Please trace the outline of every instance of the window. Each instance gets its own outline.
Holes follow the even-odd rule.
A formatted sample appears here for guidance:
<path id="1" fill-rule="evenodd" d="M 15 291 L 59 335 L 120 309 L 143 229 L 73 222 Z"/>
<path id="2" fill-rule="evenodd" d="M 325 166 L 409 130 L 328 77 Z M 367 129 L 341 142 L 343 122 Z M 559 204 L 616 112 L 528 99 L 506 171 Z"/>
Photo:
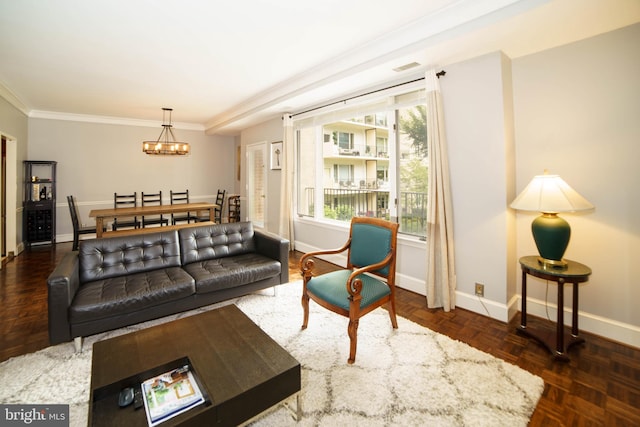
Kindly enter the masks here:
<path id="1" fill-rule="evenodd" d="M 399 128 L 398 137 L 400 153 L 399 160 L 399 179 L 398 183 L 399 191 L 398 205 L 400 221 L 400 231 L 426 237 L 427 188 L 428 168 L 426 131 L 426 108 L 423 104 L 415 107 L 403 108 L 397 111 Z"/>
<path id="2" fill-rule="evenodd" d="M 354 165 L 350 164 L 334 164 L 334 182 L 337 182 L 339 186 L 344 187 L 349 187 L 353 185 L 354 179 Z"/>
<path id="3" fill-rule="evenodd" d="M 353 147 L 353 135 L 352 133 L 340 132 L 334 132 L 334 135 L 337 135 L 337 139 L 339 148 L 344 149 L 352 149 Z"/>
<path id="4" fill-rule="evenodd" d="M 296 122 L 298 151 L 298 172 L 297 207 L 299 215 L 321 219 L 348 221 L 354 216 L 368 216 L 382 218 L 399 222 L 401 233 L 426 237 L 427 168 L 426 113 L 422 90 L 405 95 L 394 97 L 392 103 L 387 99 L 382 103 L 380 111 L 354 117 L 345 111 L 344 119 L 339 118 L 340 112 L 333 112 L 330 118 L 317 117 Z M 320 211 L 315 206 L 323 206 Z"/>

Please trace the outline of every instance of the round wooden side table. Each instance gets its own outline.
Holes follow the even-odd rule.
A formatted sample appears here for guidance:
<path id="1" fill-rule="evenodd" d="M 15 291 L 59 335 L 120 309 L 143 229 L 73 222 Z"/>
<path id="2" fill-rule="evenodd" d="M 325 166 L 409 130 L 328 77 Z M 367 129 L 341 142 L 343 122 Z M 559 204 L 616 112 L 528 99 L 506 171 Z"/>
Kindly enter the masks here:
<path id="1" fill-rule="evenodd" d="M 573 345 L 584 342 L 584 339 L 579 336 L 578 319 L 578 292 L 579 284 L 588 281 L 589 276 L 592 272 L 588 266 L 571 260 L 567 260 L 567 266 L 563 268 L 554 267 L 542 264 L 538 260 L 538 256 L 526 256 L 519 259 L 522 271 L 521 323 L 516 330 L 537 340 L 542 344 L 559 360 L 566 361 L 570 360 L 566 354 L 567 349 Z M 527 327 L 527 275 L 554 282 L 558 284 L 557 309 L 557 319 L 555 335 L 538 331 L 533 331 Z M 573 283 L 573 291 L 572 320 L 570 335 L 565 336 L 564 317 L 564 283 Z"/>

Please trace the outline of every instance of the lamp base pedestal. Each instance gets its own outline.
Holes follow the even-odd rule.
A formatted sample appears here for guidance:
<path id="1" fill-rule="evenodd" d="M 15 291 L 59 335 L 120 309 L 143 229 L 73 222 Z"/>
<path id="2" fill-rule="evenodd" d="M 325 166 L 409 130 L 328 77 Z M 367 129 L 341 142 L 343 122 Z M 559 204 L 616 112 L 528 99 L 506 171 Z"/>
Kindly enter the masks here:
<path id="1" fill-rule="evenodd" d="M 532 234 L 538 250 L 539 255 L 538 260 L 540 264 L 546 268 L 561 269 L 566 267 L 567 263 L 563 260 L 563 256 L 568 245 L 570 238 L 571 230 L 569 224 L 555 213 L 543 213 L 533 221 L 531 226 Z"/>
<path id="2" fill-rule="evenodd" d="M 568 264 L 565 260 L 553 260 L 544 258 L 538 255 L 537 259 L 539 264 L 543 266 L 544 268 L 563 269 L 567 268 Z"/>

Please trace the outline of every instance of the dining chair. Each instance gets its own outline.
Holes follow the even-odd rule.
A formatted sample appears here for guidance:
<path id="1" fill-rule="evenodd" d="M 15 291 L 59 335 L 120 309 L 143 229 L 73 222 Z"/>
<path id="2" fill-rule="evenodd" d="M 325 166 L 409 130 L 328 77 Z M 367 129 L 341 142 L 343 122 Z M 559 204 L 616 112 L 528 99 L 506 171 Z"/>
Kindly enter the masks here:
<path id="1" fill-rule="evenodd" d="M 185 192 L 180 192 L 170 191 L 170 201 L 171 205 L 178 204 L 182 204 L 189 203 L 189 192 L 188 188 Z M 171 215 L 171 221 L 174 226 L 178 222 L 185 222 L 190 223 L 191 221 L 196 222 L 198 221 L 198 217 L 196 215 L 192 215 L 189 211 L 185 214 L 181 214 Z"/>
<path id="2" fill-rule="evenodd" d="M 137 207 L 137 191 L 132 194 L 120 194 L 114 193 L 114 208 Z M 115 231 L 119 228 L 127 227 L 140 228 L 141 224 L 137 217 L 138 216 L 134 216 L 130 218 L 122 217 L 118 218 L 114 218 L 112 226 L 112 230 Z"/>
<path id="3" fill-rule="evenodd" d="M 222 211 L 224 203 L 225 198 L 226 190 L 222 190 L 218 189 L 216 198 L 215 203 L 219 206 L 214 209 L 214 221 L 217 225 L 222 223 Z M 210 221 L 210 217 L 208 216 L 197 217 L 199 222 L 205 222 Z"/>
<path id="4" fill-rule="evenodd" d="M 300 270 L 303 277 L 302 305 L 304 310 L 302 330 L 307 328 L 309 317 L 309 299 L 315 301 L 318 305 L 336 313 L 349 318 L 347 333 L 350 340 L 349 365 L 355 362 L 357 343 L 357 331 L 360 318 L 377 308 L 386 304 L 393 329 L 398 327 L 395 310 L 395 291 L 396 251 L 398 224 L 377 218 L 365 217 L 352 217 L 348 241 L 341 248 L 309 252 L 300 258 Z M 320 255 L 337 254 L 347 251 L 347 268 L 315 276 L 313 257 Z"/>
<path id="5" fill-rule="evenodd" d="M 70 212 L 71 219 L 73 228 L 73 245 L 72 250 L 74 251 L 78 250 L 79 242 L 79 235 L 84 234 L 95 234 L 97 229 L 95 225 L 91 226 L 85 226 L 81 225 L 79 218 L 80 217 L 78 209 L 75 200 L 74 196 L 70 195 L 72 196 L 67 196 L 67 200 Z M 103 231 L 106 231 L 106 227 L 103 227 Z"/>
<path id="6" fill-rule="evenodd" d="M 141 192 L 141 206 L 162 206 L 162 190 L 157 193 L 147 193 Z M 142 216 L 142 227 L 144 228 L 148 225 L 160 224 L 158 225 L 163 226 L 168 225 L 168 219 L 164 218 L 164 217 L 161 213 L 160 215 Z"/>
<path id="7" fill-rule="evenodd" d="M 228 201 L 228 222 L 240 222 L 240 196 L 236 195 L 232 195 L 234 196 L 229 196 Z"/>
<path id="8" fill-rule="evenodd" d="M 215 222 L 219 225 L 222 221 L 222 212 L 225 198 L 226 190 L 222 190 L 218 189 L 215 203 L 219 206 L 215 209 L 214 218 L 215 216 Z"/>

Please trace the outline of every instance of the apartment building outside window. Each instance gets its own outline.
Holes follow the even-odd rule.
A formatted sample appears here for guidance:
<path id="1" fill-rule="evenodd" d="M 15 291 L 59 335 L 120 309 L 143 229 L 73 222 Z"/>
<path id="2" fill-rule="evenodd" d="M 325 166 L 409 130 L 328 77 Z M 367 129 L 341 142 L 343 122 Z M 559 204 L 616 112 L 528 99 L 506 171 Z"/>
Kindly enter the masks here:
<path id="1" fill-rule="evenodd" d="M 356 116 L 334 119 L 320 124 L 313 120 L 296 127 L 298 161 L 297 204 L 298 215 L 304 217 L 349 222 L 353 216 L 367 216 L 396 221 L 400 224 L 400 232 L 422 238 L 426 237 L 427 170 L 426 111 L 423 103 L 396 104 L 387 102 L 391 109 Z M 409 99 L 421 99 L 415 92 Z M 323 206 L 319 211 L 315 206 Z"/>

